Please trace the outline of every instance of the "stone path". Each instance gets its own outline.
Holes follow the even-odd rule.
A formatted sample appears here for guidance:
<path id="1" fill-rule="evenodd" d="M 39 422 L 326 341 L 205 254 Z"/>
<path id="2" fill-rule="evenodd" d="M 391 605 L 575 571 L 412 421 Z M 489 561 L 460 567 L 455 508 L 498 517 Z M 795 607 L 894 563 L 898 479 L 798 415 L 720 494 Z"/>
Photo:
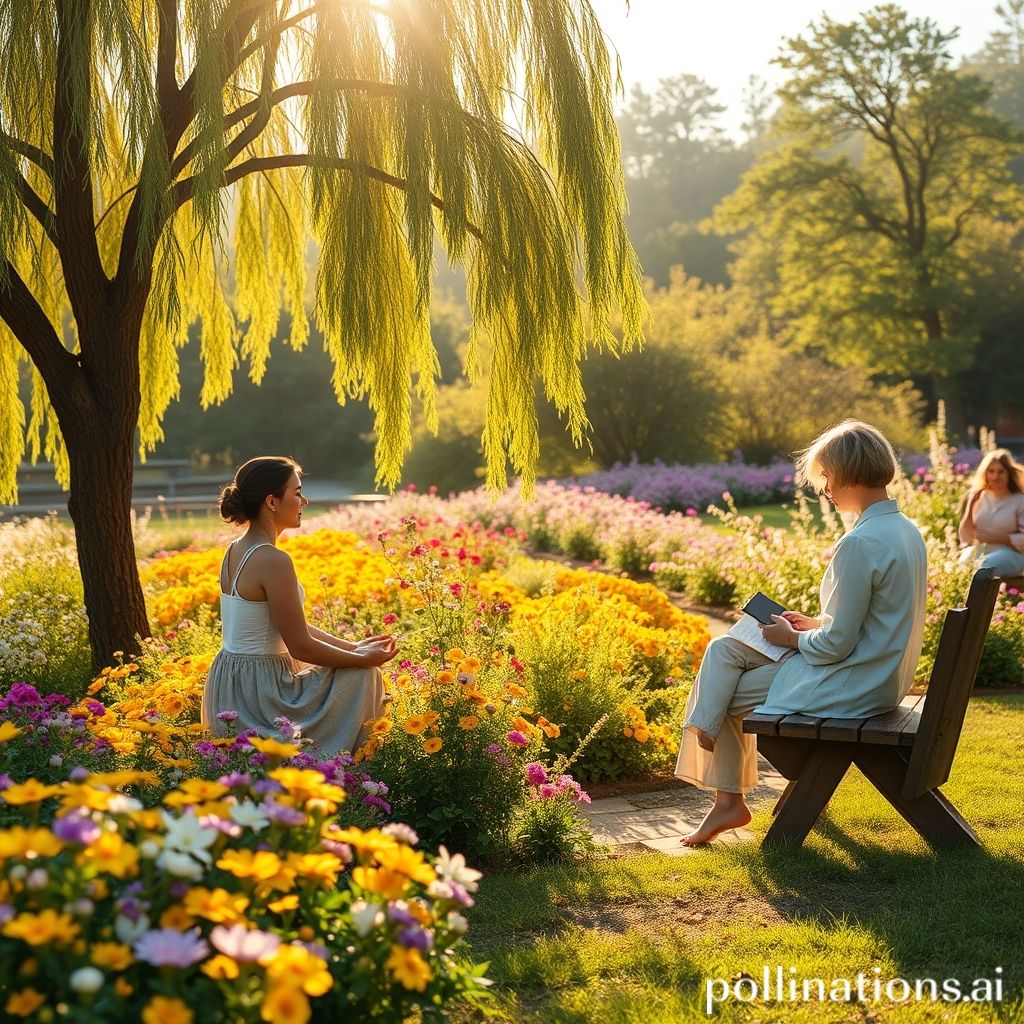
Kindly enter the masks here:
<path id="1" fill-rule="evenodd" d="M 693 848 L 680 846 L 680 839 L 695 830 L 712 802 L 712 794 L 681 783 L 677 787 L 635 795 L 596 799 L 581 810 L 590 821 L 596 842 L 609 846 L 612 856 L 653 850 L 675 856 L 682 856 L 693 852 Z M 786 781 L 765 761 L 759 758 L 759 787 L 748 796 L 748 804 L 755 810 L 774 803 L 786 787 Z M 745 828 L 724 832 L 714 840 L 714 844 L 753 843 L 759 838 Z"/>

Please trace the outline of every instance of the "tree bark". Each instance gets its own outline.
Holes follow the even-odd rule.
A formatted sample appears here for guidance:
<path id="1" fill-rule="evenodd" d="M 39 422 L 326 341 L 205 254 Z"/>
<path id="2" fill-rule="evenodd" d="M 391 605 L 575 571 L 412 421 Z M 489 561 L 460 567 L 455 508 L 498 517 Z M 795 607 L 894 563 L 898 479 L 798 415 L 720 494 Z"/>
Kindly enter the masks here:
<path id="1" fill-rule="evenodd" d="M 75 529 L 77 552 L 89 622 L 89 634 L 94 670 L 113 663 L 116 651 L 130 657 L 139 651 L 139 638 L 151 635 L 136 562 L 131 519 L 133 436 L 113 436 L 108 423 L 88 421 L 92 417 L 82 417 L 81 436 L 69 437 L 66 426 L 64 432 L 70 455 L 71 473 L 71 491 L 68 507 Z"/>

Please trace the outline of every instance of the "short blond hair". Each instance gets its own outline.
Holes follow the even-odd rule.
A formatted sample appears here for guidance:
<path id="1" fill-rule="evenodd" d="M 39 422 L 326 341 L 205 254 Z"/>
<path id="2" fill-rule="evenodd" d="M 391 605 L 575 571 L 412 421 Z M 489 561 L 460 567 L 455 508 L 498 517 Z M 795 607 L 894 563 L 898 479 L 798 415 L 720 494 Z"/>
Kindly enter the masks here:
<path id="1" fill-rule="evenodd" d="M 886 487 L 893 482 L 899 472 L 899 465 L 892 446 L 878 429 L 861 421 L 849 419 L 828 429 L 797 455 L 797 483 L 810 486 L 819 492 L 827 485 L 832 488 L 840 486 Z"/>

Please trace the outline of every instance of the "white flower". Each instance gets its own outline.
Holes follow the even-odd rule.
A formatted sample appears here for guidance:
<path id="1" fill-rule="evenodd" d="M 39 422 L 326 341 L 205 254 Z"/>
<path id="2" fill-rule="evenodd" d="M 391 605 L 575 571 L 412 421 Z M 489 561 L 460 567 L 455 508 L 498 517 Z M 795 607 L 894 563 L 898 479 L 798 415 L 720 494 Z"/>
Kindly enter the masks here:
<path id="1" fill-rule="evenodd" d="M 438 856 L 435 862 L 434 867 L 438 875 L 444 880 L 458 883 L 469 892 L 475 892 L 478 887 L 477 882 L 482 876 L 481 872 L 468 867 L 462 854 L 450 854 L 442 844 L 439 849 Z"/>
<path id="2" fill-rule="evenodd" d="M 147 860 L 154 860 L 159 856 L 161 849 L 159 843 L 152 839 L 147 839 L 142 842 L 139 847 L 139 853 L 141 857 Z"/>
<path id="3" fill-rule="evenodd" d="M 160 853 L 156 860 L 156 865 L 174 877 L 198 881 L 203 877 L 203 867 L 188 854 L 166 849 Z"/>
<path id="4" fill-rule="evenodd" d="M 108 811 L 113 814 L 130 814 L 142 810 L 143 806 L 141 802 L 134 798 L 122 793 L 117 793 L 112 796 L 108 805 Z"/>
<path id="5" fill-rule="evenodd" d="M 50 767 L 58 767 L 62 764 L 63 758 L 61 754 L 55 754 L 50 757 L 49 762 Z"/>
<path id="6" fill-rule="evenodd" d="M 164 842 L 165 850 L 188 854 L 209 865 L 212 859 L 208 849 L 217 839 L 220 834 L 216 828 L 204 827 L 191 809 L 178 818 L 164 811 L 163 816 L 166 832 Z"/>
<path id="7" fill-rule="evenodd" d="M 243 827 L 251 828 L 255 831 L 263 830 L 269 823 L 270 819 L 264 812 L 263 808 L 252 801 L 246 800 L 233 806 L 230 810 L 229 815 L 232 821 Z"/>
<path id="8" fill-rule="evenodd" d="M 50 879 L 48 872 L 42 868 L 35 868 L 29 873 L 25 882 L 26 888 L 31 891 L 40 891 L 48 886 Z"/>
<path id="9" fill-rule="evenodd" d="M 368 904 L 362 900 L 358 900 L 351 903 L 350 911 L 356 932 L 361 937 L 366 937 L 370 931 L 384 923 L 384 914 L 382 908 L 379 904 Z"/>
<path id="10" fill-rule="evenodd" d="M 97 992 L 102 986 L 104 982 L 104 977 L 101 971 L 94 967 L 86 966 L 75 971 L 70 975 L 69 982 L 71 989 L 81 994 L 89 994 Z"/>
<path id="11" fill-rule="evenodd" d="M 468 920 L 463 916 L 453 911 L 449 913 L 447 920 L 448 926 L 450 930 L 458 934 L 464 934 L 468 931 L 469 924 Z"/>
<path id="12" fill-rule="evenodd" d="M 130 945 L 150 928 L 150 918 L 145 914 L 141 914 L 136 922 L 121 914 L 115 919 L 114 926 L 115 935 L 122 944 Z"/>

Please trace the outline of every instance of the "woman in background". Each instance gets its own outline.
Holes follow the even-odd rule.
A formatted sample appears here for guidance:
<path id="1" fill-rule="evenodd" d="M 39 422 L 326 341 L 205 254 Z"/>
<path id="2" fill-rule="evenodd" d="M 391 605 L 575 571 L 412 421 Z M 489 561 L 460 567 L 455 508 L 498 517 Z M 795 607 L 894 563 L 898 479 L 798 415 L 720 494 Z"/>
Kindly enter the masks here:
<path id="1" fill-rule="evenodd" d="M 1001 577 L 1024 575 L 1024 469 L 1006 449 L 999 449 L 985 454 L 972 479 L 959 529 L 959 539 L 965 546 L 962 561 L 980 560 L 981 567 L 993 567 Z"/>
<path id="2" fill-rule="evenodd" d="M 398 654 L 395 642 L 389 635 L 352 642 L 308 625 L 303 612 L 304 593 L 290 557 L 276 545 L 282 531 L 299 526 L 307 500 L 302 494 L 301 467 L 290 458 L 263 455 L 245 462 L 219 496 L 222 519 L 247 527 L 245 533 L 229 545 L 220 571 L 222 648 L 214 660 L 204 688 L 202 722 L 215 733 L 224 733 L 222 712 L 234 712 L 238 729 L 253 728 L 263 733 L 275 732 L 275 719 L 286 716 L 318 750 L 329 755 L 356 748 L 365 736 L 364 723 L 378 716 L 385 695 L 380 667 Z"/>

